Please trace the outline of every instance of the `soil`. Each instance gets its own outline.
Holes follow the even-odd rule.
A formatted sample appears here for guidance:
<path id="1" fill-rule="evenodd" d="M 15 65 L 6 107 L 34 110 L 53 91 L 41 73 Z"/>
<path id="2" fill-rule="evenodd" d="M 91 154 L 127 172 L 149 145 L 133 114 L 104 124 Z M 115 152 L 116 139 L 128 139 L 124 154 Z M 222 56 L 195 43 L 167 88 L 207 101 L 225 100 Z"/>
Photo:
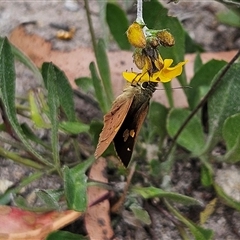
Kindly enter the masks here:
<path id="1" fill-rule="evenodd" d="M 17 1 L 13 3 L 8 1 L 0 1 L 0 36 L 8 36 L 13 28 L 23 23 L 30 22 L 35 22 L 26 26 L 28 31 L 41 36 L 52 43 L 53 48 L 68 51 L 80 47 L 91 47 L 91 41 L 83 2 L 79 0 L 79 3 L 68 1 Z M 194 40 L 202 46 L 205 51 L 215 52 L 220 51 L 225 51 L 240 48 L 240 33 L 239 29 L 223 25 L 216 20 L 217 13 L 226 9 L 223 5 L 214 1 L 200 2 L 180 1 L 178 4 L 162 2 L 169 10 L 169 14 L 179 18 L 190 35 Z M 153 224 L 150 226 L 143 225 L 138 223 L 134 224 L 131 220 L 131 215 L 127 210 L 123 213 L 123 217 L 115 227 L 115 231 L 117 239 L 161 239 L 165 240 L 176 239 L 181 239 L 178 232 L 167 215 L 163 214 L 164 210 L 156 207 L 153 203 L 145 202 L 145 208 L 149 213 Z M 215 197 L 211 189 L 204 189 L 200 183 L 200 162 L 194 158 L 190 162 L 179 159 L 175 165 L 170 177 L 173 186 L 171 190 L 187 195 L 193 196 L 201 200 L 205 204 Z M 218 201 L 216 211 L 204 225 L 205 228 L 213 229 L 215 233 L 214 239 L 219 240 L 234 240 L 240 239 L 240 214 L 219 202 Z M 0 191 L 4 191 L 7 187 L 17 184 L 24 176 L 31 174 L 28 168 L 22 166 L 5 159 L 1 158 L 0 163 L 0 179 L 2 188 Z M 45 176 L 45 177 L 22 190 L 21 194 L 26 198 L 29 203 L 36 203 L 36 197 L 33 192 L 34 189 L 39 188 L 49 189 L 54 188 L 59 188 L 61 182 L 58 177 L 52 176 Z M 22 64 L 16 63 L 17 75 L 17 94 L 21 95 L 25 94 L 27 90 L 37 85 L 33 75 Z M 101 14 L 103 8 L 100 1 L 90 1 L 91 15 L 97 38 L 109 33 L 107 29 L 102 23 Z M 56 33 L 56 29 L 50 26 L 50 24 L 57 24 L 76 28 L 76 33 L 71 41 L 63 41 L 55 37 Z M 239 169 L 222 165 L 216 167 L 217 177 L 221 176 L 225 176 L 225 180 L 229 177 L 234 183 L 235 179 L 230 177 L 234 174 L 239 179 Z M 183 208 L 181 211 L 187 215 L 190 219 L 195 219 L 204 208 L 197 208 L 189 210 Z M 117 50 L 117 45 L 110 40 L 109 47 L 109 51 Z M 134 16 L 131 12 L 128 18 L 133 20 Z M 77 105 L 81 110 L 82 101 Z M 132 5 L 128 4 L 130 13 Z M 101 117 L 101 113 L 97 112 L 98 116 Z"/>

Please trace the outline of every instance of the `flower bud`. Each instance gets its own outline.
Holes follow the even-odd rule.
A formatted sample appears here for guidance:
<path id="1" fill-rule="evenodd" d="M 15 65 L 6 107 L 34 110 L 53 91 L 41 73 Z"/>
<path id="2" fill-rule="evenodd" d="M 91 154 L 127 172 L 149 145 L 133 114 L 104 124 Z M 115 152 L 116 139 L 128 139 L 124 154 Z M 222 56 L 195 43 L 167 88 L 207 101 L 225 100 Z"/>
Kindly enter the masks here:
<path id="1" fill-rule="evenodd" d="M 157 37 L 159 41 L 162 46 L 167 47 L 165 46 L 169 47 L 173 46 L 175 44 L 175 40 L 172 34 L 166 30 L 161 30 L 157 32 L 156 37 Z"/>
<path id="2" fill-rule="evenodd" d="M 143 30 L 142 31 L 143 26 L 142 26 L 136 22 L 133 22 L 129 27 L 126 33 L 127 33 L 128 40 L 130 43 L 132 45 L 137 48 L 145 48 L 146 44 L 146 39 Z"/>
<path id="3" fill-rule="evenodd" d="M 134 53 L 133 56 L 133 61 L 139 69 L 143 69 L 144 65 L 145 65 L 146 57 L 142 52 L 142 49 L 137 48 Z"/>

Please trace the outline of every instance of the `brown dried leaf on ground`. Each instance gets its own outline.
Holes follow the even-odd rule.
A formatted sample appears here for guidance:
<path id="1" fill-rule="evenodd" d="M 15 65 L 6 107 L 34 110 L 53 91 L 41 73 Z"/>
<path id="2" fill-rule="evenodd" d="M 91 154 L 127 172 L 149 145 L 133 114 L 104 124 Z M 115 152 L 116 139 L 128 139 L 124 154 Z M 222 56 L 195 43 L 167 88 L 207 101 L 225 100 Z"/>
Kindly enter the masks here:
<path id="1" fill-rule="evenodd" d="M 50 42 L 37 35 L 30 34 L 25 31 L 24 27 L 20 25 L 13 30 L 10 36 L 10 41 L 17 47 L 32 59 L 35 64 L 40 68 L 43 62 L 52 62 L 65 72 L 65 73 L 74 89 L 76 87 L 74 80 L 79 77 L 90 76 L 89 66 L 90 62 L 94 61 L 95 59 L 93 51 L 89 48 L 80 48 L 67 52 L 53 50 Z M 114 52 L 109 52 L 108 55 L 111 73 L 111 78 L 114 84 L 113 85 L 115 96 L 119 95 L 124 87 L 125 82 L 122 77 L 122 72 L 125 71 L 137 70 L 133 63 L 132 56 L 132 52 L 122 51 L 116 51 Z M 230 51 L 228 52 L 202 53 L 201 57 L 204 63 L 212 59 L 221 59 L 229 62 L 234 55 L 235 55 L 236 51 Z M 187 105 L 186 97 L 181 89 L 178 89 L 173 92 L 176 107 L 186 107 Z M 193 65 L 195 57 L 195 54 L 187 54 L 184 58 L 188 60 L 186 67 L 187 78 L 190 79 L 193 75 Z M 167 105 L 167 100 L 164 91 L 158 91 L 154 94 L 153 99 Z M 172 83 L 173 88 L 179 86 L 177 81 L 173 80 Z"/>
<path id="2" fill-rule="evenodd" d="M 113 235 L 113 231 L 111 225 L 111 220 L 109 215 L 110 209 L 110 205 L 108 200 L 104 200 L 92 206 L 89 206 L 85 215 L 85 226 L 91 240 L 103 240 L 112 239 Z M 107 163 L 105 158 L 100 157 L 92 166 L 89 174 L 89 178 L 96 181 L 103 182 L 107 183 L 107 179 L 104 175 Z M 93 204 L 94 203 L 108 194 L 108 191 L 102 188 L 91 186 L 88 190 L 88 202 Z"/>
<path id="3" fill-rule="evenodd" d="M 18 208 L 14 207 L 4 206 L 0 206 L 0 240 L 4 240 L 9 239 L 13 240 L 22 239 L 29 239 L 40 240 L 45 239 L 46 236 L 53 231 L 57 230 L 65 226 L 74 221 L 82 215 L 82 213 L 70 210 L 65 211 L 61 212 L 54 211 L 45 213 L 38 213 L 22 210 Z"/>

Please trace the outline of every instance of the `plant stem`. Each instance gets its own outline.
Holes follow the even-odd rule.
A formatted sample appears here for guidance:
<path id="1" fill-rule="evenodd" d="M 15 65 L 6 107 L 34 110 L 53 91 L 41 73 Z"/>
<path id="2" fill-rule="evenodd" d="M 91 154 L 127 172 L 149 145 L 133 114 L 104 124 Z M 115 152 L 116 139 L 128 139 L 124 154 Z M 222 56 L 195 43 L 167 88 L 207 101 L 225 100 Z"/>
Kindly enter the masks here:
<path id="1" fill-rule="evenodd" d="M 88 2 L 88 0 L 84 0 L 85 7 L 87 16 L 88 23 L 91 36 L 92 42 L 93 47 L 95 55 L 96 55 L 97 51 L 97 47 L 95 34 L 94 33 L 93 26 L 90 14 L 90 10 Z"/>
<path id="2" fill-rule="evenodd" d="M 142 9 L 142 0 L 137 0 L 137 15 L 136 22 L 140 24 L 141 25 L 145 25 L 143 18 Z"/>
<path id="3" fill-rule="evenodd" d="M 172 143 L 167 153 L 164 157 L 167 158 L 172 149 L 175 144 L 177 139 L 184 129 L 189 122 L 192 118 L 198 111 L 206 102 L 210 96 L 214 93 L 222 79 L 229 69 L 233 64 L 240 56 L 240 50 L 239 50 L 229 63 L 226 65 L 217 79 L 213 84 L 210 90 L 209 91 L 202 100 L 195 108 L 190 114 L 186 120 L 183 123 L 175 135 L 172 140 Z"/>
<path id="4" fill-rule="evenodd" d="M 5 149 L 0 147 L 0 155 L 6 158 L 11 159 L 16 162 L 22 164 L 26 166 L 31 167 L 35 169 L 44 169 L 44 166 L 40 164 L 35 162 L 32 160 L 20 157 L 20 156 L 12 152 L 10 152 L 6 150 Z"/>

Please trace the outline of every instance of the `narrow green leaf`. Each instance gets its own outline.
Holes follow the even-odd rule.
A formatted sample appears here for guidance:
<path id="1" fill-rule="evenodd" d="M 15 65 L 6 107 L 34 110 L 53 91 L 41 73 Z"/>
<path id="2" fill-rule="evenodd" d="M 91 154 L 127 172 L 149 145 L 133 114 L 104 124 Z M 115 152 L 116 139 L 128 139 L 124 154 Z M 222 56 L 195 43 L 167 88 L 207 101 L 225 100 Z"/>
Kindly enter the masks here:
<path id="1" fill-rule="evenodd" d="M 70 134 L 77 134 L 85 132 L 88 133 L 90 128 L 90 126 L 86 124 L 79 122 L 61 122 L 59 126 L 60 128 L 61 129 L 69 133 Z"/>
<path id="2" fill-rule="evenodd" d="M 223 190 L 219 185 L 215 183 L 214 186 L 216 192 L 219 197 L 224 200 L 225 203 L 229 206 L 239 211 L 240 211 L 240 202 L 238 202 L 226 194 Z"/>
<path id="3" fill-rule="evenodd" d="M 48 95 L 49 117 L 52 125 L 51 134 L 51 139 L 52 151 L 54 163 L 58 170 L 60 168 L 60 164 L 58 144 L 58 132 L 59 120 L 58 120 L 60 101 L 59 103 L 59 98 L 57 86 L 58 82 L 57 81 L 57 76 L 56 72 L 52 63 L 44 63 L 43 65 L 47 66 L 47 75 L 45 80 L 47 84 L 46 83 L 48 94 Z"/>
<path id="4" fill-rule="evenodd" d="M 240 94 L 239 95 L 240 89 L 240 83 L 239 79 L 240 73 L 240 63 L 235 63 L 237 64 L 232 65 L 228 71 L 223 78 L 217 89 L 211 97 L 209 98 L 208 103 L 209 128 L 209 132 L 205 151 L 208 152 L 215 146 L 218 141 L 222 139 L 222 130 L 224 122 L 228 117 L 239 112 Z"/>
<path id="5" fill-rule="evenodd" d="M 226 142 L 227 149 L 229 150 L 234 147 L 234 146 L 236 142 L 239 137 L 240 133 L 240 113 L 237 113 L 227 118 L 224 123 L 223 128 L 223 137 Z"/>
<path id="6" fill-rule="evenodd" d="M 89 238 L 87 237 L 81 236 L 83 235 L 74 234 L 70 232 L 62 231 L 56 231 L 51 233 L 47 236 L 46 240 L 89 240 Z"/>
<path id="7" fill-rule="evenodd" d="M 178 138 L 177 141 L 178 144 L 192 152 L 194 155 L 198 155 L 202 150 L 205 145 L 205 140 L 204 133 L 202 127 L 200 118 L 195 115 L 189 122 L 185 127 L 184 129 Z M 185 109 L 172 109 L 169 113 L 167 121 L 167 129 L 170 136 L 172 137 L 176 134 L 178 130 L 189 115 L 190 113 L 191 112 Z"/>
<path id="8" fill-rule="evenodd" d="M 223 4 L 227 7 L 232 10 L 237 14 L 240 15 L 240 4 L 239 0 L 230 0 L 232 1 L 228 0 L 229 1 L 223 0 L 215 0 Z"/>
<path id="9" fill-rule="evenodd" d="M 93 83 L 91 78 L 87 77 L 83 77 L 76 79 L 75 82 L 78 87 L 85 92 L 92 91 L 93 89 Z"/>
<path id="10" fill-rule="evenodd" d="M 67 117 L 68 121 L 75 121 L 76 119 L 74 103 L 73 98 L 73 91 L 71 86 L 64 72 L 57 67 L 58 66 L 53 65 L 57 80 L 57 88 L 60 104 L 60 105 Z"/>
<path id="11" fill-rule="evenodd" d="M 165 203 L 170 211 L 171 211 L 174 216 L 175 216 L 183 223 L 188 227 L 190 231 L 193 235 L 196 240 L 212 240 L 214 235 L 213 231 L 209 229 L 205 229 L 197 225 L 190 220 L 186 218 L 178 211 L 174 208 L 166 201 L 165 202 Z"/>
<path id="12" fill-rule="evenodd" d="M 200 52 L 204 52 L 204 50 L 202 46 L 194 41 L 190 36 L 186 30 L 184 30 L 185 34 L 185 52 L 188 53 Z"/>
<path id="13" fill-rule="evenodd" d="M 136 204 L 132 205 L 134 206 L 130 206 L 130 208 L 134 214 L 135 217 L 144 223 L 144 224 L 149 225 L 151 224 L 151 220 L 149 215 L 147 211 L 139 206 L 136 206 Z"/>
<path id="14" fill-rule="evenodd" d="M 21 127 L 24 133 L 28 139 L 35 142 L 36 143 L 41 145 L 45 148 L 49 150 L 51 150 L 51 149 L 48 144 L 47 144 L 34 134 L 34 133 L 26 123 L 22 123 L 24 124 L 21 124 Z"/>
<path id="15" fill-rule="evenodd" d="M 7 117 L 10 123 L 12 128 L 13 128 L 19 139 L 33 155 L 46 165 L 51 165 L 49 162 L 38 153 L 35 150 L 30 144 L 25 136 L 19 123 L 16 116 L 15 101 L 15 77 L 14 60 L 13 55 L 11 51 L 11 47 L 7 39 L 6 37 L 0 47 L 0 97 L 2 101 L 6 114 Z"/>
<path id="16" fill-rule="evenodd" d="M 54 210 L 55 209 L 51 207 L 53 206 L 45 206 L 47 205 L 41 206 L 33 206 L 29 205 L 29 204 L 25 198 L 21 196 L 19 196 L 15 198 L 14 201 L 17 206 L 18 207 L 22 209 L 23 210 L 31 211 L 36 212 L 46 212 Z"/>
<path id="17" fill-rule="evenodd" d="M 41 170 L 45 167 L 41 164 L 31 159 L 24 158 L 20 156 L 12 151 L 8 151 L 0 146 L 0 156 L 1 156 L 7 159 L 10 159 L 17 163 L 33 168 Z"/>
<path id="18" fill-rule="evenodd" d="M 229 10 L 225 12 L 221 12 L 217 14 L 217 18 L 221 23 L 229 25 L 235 27 L 240 27 L 240 13 L 239 15 L 233 11 L 231 10 Z"/>
<path id="19" fill-rule="evenodd" d="M 50 209 L 57 210 L 62 210 L 62 206 L 59 203 L 60 198 L 63 196 L 64 192 L 63 190 L 42 190 L 40 189 L 35 191 L 36 195 L 41 199 L 44 204 L 44 206 Z"/>
<path id="20" fill-rule="evenodd" d="M 44 128 L 48 129 L 52 126 L 50 124 L 46 123 L 43 117 L 43 113 L 41 112 L 39 104 L 38 105 L 37 101 L 35 97 L 35 93 L 34 90 L 29 90 L 28 95 L 28 99 L 30 107 L 31 120 L 32 120 L 36 127 L 40 128 Z"/>
<path id="21" fill-rule="evenodd" d="M 208 170 L 210 169 L 208 168 L 203 164 L 202 166 L 201 164 L 201 182 L 204 187 L 208 187 L 212 185 L 213 184 L 213 180 L 212 171 Z"/>
<path id="22" fill-rule="evenodd" d="M 100 79 L 98 76 L 95 65 L 93 62 L 91 62 L 89 67 L 91 72 L 93 83 L 93 84 L 95 90 L 95 94 L 98 101 L 100 107 L 103 113 L 105 113 L 109 110 L 110 106 L 106 100 L 106 96 Z"/>
<path id="23" fill-rule="evenodd" d="M 17 185 L 18 186 L 12 187 L 14 188 L 10 188 L 2 195 L 0 195 L 0 201 L 2 205 L 7 204 L 3 202 L 5 199 L 6 201 L 10 194 L 12 200 L 12 195 L 18 193 L 25 187 L 34 181 L 35 181 L 40 178 L 45 174 L 47 174 L 53 172 L 53 170 L 48 171 L 44 171 L 40 170 L 41 171 L 36 171 L 34 172 L 30 175 L 21 179 Z"/>
<path id="24" fill-rule="evenodd" d="M 127 39 L 126 32 L 128 28 L 129 24 L 126 14 L 119 6 L 113 3 L 107 3 L 106 10 L 106 19 L 111 33 L 121 49 L 124 50 L 130 50 L 131 48 L 131 46 Z"/>
<path id="25" fill-rule="evenodd" d="M 225 61 L 214 60 L 210 60 L 210 61 L 200 67 L 194 76 L 191 80 L 190 85 L 192 87 L 188 94 L 188 102 L 191 109 L 192 109 L 197 106 L 203 96 L 205 96 L 208 90 L 210 89 L 213 78 L 217 75 L 220 70 L 226 65 Z"/>
<path id="26" fill-rule="evenodd" d="M 130 189 L 132 190 L 132 191 L 140 195 L 144 198 L 146 199 L 158 197 L 161 198 L 165 198 L 171 200 L 172 200 L 175 202 L 181 203 L 185 205 L 201 205 L 201 203 L 197 200 L 187 196 L 172 192 L 168 192 L 163 190 L 159 188 L 151 187 L 134 187 Z"/>
<path id="27" fill-rule="evenodd" d="M 96 57 L 98 69 L 100 74 L 105 92 L 105 97 L 106 105 L 110 107 L 114 97 L 113 93 L 112 86 L 110 71 L 108 57 L 106 53 L 106 48 L 104 43 L 102 39 L 99 39 L 97 46 L 97 50 Z"/>
<path id="28" fill-rule="evenodd" d="M 41 74 L 39 70 L 29 57 L 27 56 L 21 51 L 13 45 L 10 42 L 11 49 L 14 56 L 17 60 L 21 62 L 31 70 L 37 78 L 38 79 L 38 83 L 42 85 L 43 83 L 42 75 Z M 0 46 L 4 40 L 4 39 L 0 37 Z"/>
<path id="29" fill-rule="evenodd" d="M 94 161 L 94 157 L 90 157 L 90 158 L 82 163 L 71 169 L 69 169 L 66 165 L 63 169 L 64 179 L 64 190 L 65 192 L 68 205 L 69 208 L 81 212 L 86 210 L 87 204 L 87 179 L 88 179 L 85 173 L 86 171 L 91 165 Z"/>
<path id="30" fill-rule="evenodd" d="M 235 163 L 239 161 L 240 161 L 240 113 L 236 113 L 238 114 L 235 114 L 226 119 L 223 126 L 223 137 L 226 142 L 227 150 L 227 152 L 224 157 L 225 161 L 229 163 Z"/>
<path id="31" fill-rule="evenodd" d="M 162 84 L 164 88 L 166 96 L 168 100 L 168 103 L 171 109 L 172 108 L 174 107 L 173 94 L 171 82 L 166 82 L 168 83 L 164 83 Z"/>
<path id="32" fill-rule="evenodd" d="M 99 136 L 101 132 L 103 127 L 103 123 L 98 121 L 93 120 L 90 125 L 90 129 L 89 131 L 92 136 L 93 145 L 96 147 L 98 143 Z"/>
<path id="33" fill-rule="evenodd" d="M 194 71 L 195 75 L 196 73 L 203 65 L 203 64 L 200 53 L 198 52 L 197 52 L 194 62 Z"/>

